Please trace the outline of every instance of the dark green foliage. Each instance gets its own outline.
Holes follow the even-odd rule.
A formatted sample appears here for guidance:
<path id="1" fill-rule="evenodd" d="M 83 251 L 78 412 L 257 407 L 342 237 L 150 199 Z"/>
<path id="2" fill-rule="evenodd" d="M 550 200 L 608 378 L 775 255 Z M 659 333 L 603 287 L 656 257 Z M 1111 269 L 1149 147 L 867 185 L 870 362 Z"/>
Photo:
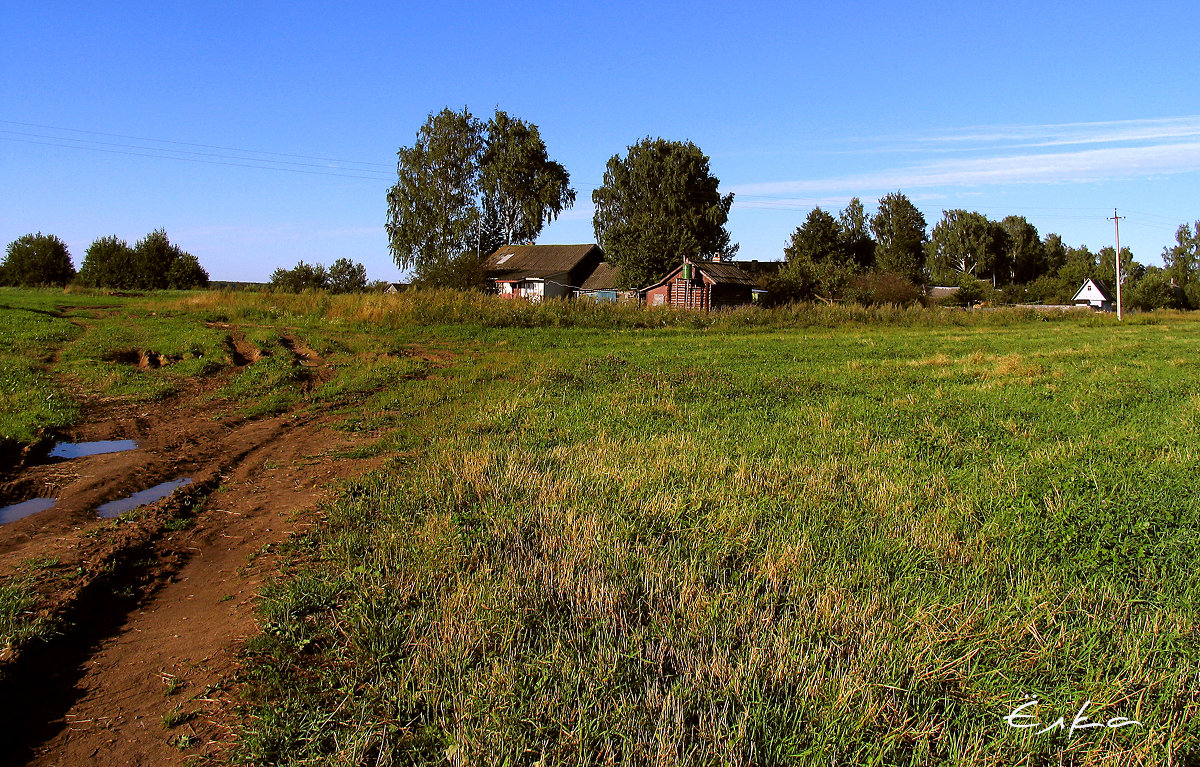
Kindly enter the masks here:
<path id="1" fill-rule="evenodd" d="M 460 114 L 448 108 L 429 116 L 412 147 L 398 149 L 397 182 L 388 192 L 387 229 L 390 249 L 398 267 L 415 269 L 418 280 L 430 273 L 443 271 L 468 252 L 477 258 L 480 217 L 476 206 L 479 155 L 483 149 L 482 126 L 465 107 Z"/>
<path id="2" fill-rule="evenodd" d="M 1101 249 L 1097 254 L 1097 264 L 1094 274 L 1089 275 L 1103 280 L 1113 292 L 1115 297 L 1117 286 L 1115 256 L 1113 247 L 1109 246 Z M 1121 269 L 1122 291 L 1135 285 L 1145 272 L 1145 267 L 1133 260 L 1132 254 L 1129 248 L 1123 247 L 1121 251 Z"/>
<path id="3" fill-rule="evenodd" d="M 338 258 L 328 269 L 320 263 L 311 264 L 301 261 L 291 269 L 278 268 L 271 274 L 270 285 L 274 290 L 292 293 L 299 293 L 309 290 L 327 290 L 333 293 L 359 293 L 367 290 L 366 270 L 364 266 L 347 258 Z"/>
<path id="4" fill-rule="evenodd" d="M 1186 224 L 1180 226 L 1176 233 L 1176 244 L 1169 248 L 1165 248 L 1162 257 L 1169 275 L 1177 286 L 1183 287 L 1185 291 L 1193 285 L 1200 283 L 1200 220 L 1190 227 Z M 1200 308 L 1200 304 L 1191 301 L 1189 305 L 1193 308 Z"/>
<path id="5" fill-rule="evenodd" d="M 1078 248 L 1066 248 L 1064 260 L 1056 275 L 1070 285 L 1072 294 L 1082 285 L 1084 280 L 1095 275 L 1097 262 L 1095 254 L 1091 253 L 1085 245 Z"/>
<path id="6" fill-rule="evenodd" d="M 977 278 L 985 277 L 994 282 L 1006 282 L 1008 277 L 1004 254 L 1005 232 L 1001 227 L 977 212 L 956 209 L 944 211 L 943 219 L 934 227 L 927 246 L 927 263 L 934 282 L 940 284 L 953 284 L 958 279 L 958 275 L 970 275 Z"/>
<path id="7" fill-rule="evenodd" d="M 866 306 L 909 306 L 919 302 L 921 295 L 921 288 L 902 275 L 890 272 L 870 271 L 853 277 L 848 288 L 848 298 L 853 302 Z"/>
<path id="8" fill-rule="evenodd" d="M 1063 242 L 1061 236 L 1055 233 L 1049 233 L 1042 241 L 1042 251 L 1045 274 L 1052 275 L 1057 275 L 1060 269 L 1066 261 L 1068 253 L 1068 249 Z"/>
<path id="9" fill-rule="evenodd" d="M 1026 287 L 1025 299 L 1028 303 L 1048 305 L 1066 305 L 1070 303 L 1074 294 L 1081 285 L 1071 284 L 1065 279 L 1048 275 L 1044 275 L 1029 283 Z"/>
<path id="10" fill-rule="evenodd" d="M 189 289 L 207 287 L 210 277 L 196 257 L 171 243 L 165 231 L 160 229 L 148 234 L 132 248 L 123 240 L 114 235 L 98 238 L 88 247 L 78 280 L 86 286 L 120 289 Z"/>
<path id="11" fill-rule="evenodd" d="M 809 214 L 804 224 L 793 233 L 789 244 L 784 253 L 785 259 L 790 263 L 801 261 L 812 263 L 832 262 L 842 264 L 848 260 L 842 248 L 841 229 L 837 220 L 830 214 L 816 206 Z"/>
<path id="12" fill-rule="evenodd" d="M 768 276 L 763 281 L 763 286 L 767 291 L 767 295 L 763 301 L 764 306 L 779 306 L 811 299 L 816 288 L 816 278 L 809 263 L 796 261 L 787 263 L 775 273 Z"/>
<path id="13" fill-rule="evenodd" d="M 1170 272 L 1161 268 L 1152 266 L 1147 268 L 1145 274 L 1128 293 L 1122 300 L 1128 308 L 1146 311 L 1161 309 L 1185 309 L 1186 300 L 1184 291 L 1173 283 Z"/>
<path id="14" fill-rule="evenodd" d="M 533 243 L 544 226 L 575 203 L 575 191 L 569 187 L 569 175 L 562 165 L 549 159 L 537 126 L 509 116 L 498 109 L 487 127 L 487 137 L 481 160 L 480 183 L 485 208 L 496 220 L 501 236 L 499 244 Z"/>
<path id="15" fill-rule="evenodd" d="M 200 264 L 197 258 L 189 253 L 183 252 L 172 263 L 166 274 L 167 287 L 173 289 L 189 289 L 208 286 L 209 276 L 207 272 Z"/>
<path id="16" fill-rule="evenodd" d="M 328 270 L 328 289 L 335 293 L 343 293 L 364 292 L 367 288 L 366 270 L 362 264 L 354 262 L 347 258 L 339 258 L 332 263 Z"/>
<path id="17" fill-rule="evenodd" d="M 503 244 L 532 242 L 544 226 L 572 204 L 575 198 L 566 169 L 549 159 L 536 125 L 512 118 L 499 109 L 485 126 L 464 107 L 460 113 L 447 108 L 428 117 L 412 147 L 403 147 L 398 151 L 397 182 L 388 192 L 387 230 L 391 252 L 398 266 L 415 271 L 415 283 L 437 287 L 477 287 L 481 282 L 480 261 Z"/>
<path id="18" fill-rule="evenodd" d="M 693 143 L 646 138 L 629 148 L 627 157 L 613 156 L 607 163 L 603 185 L 593 192 L 595 235 L 609 262 L 620 267 L 620 288 L 642 287 L 659 279 L 685 259 L 708 260 L 716 256 L 728 257 L 736 252 L 725 226 L 733 200 L 733 194 L 721 196 L 718 190 L 719 180 L 711 174 L 708 157 Z"/>
<path id="19" fill-rule="evenodd" d="M 838 220 L 817 206 L 808 216 L 804 224 L 794 232 L 784 254 L 792 273 L 807 275 L 807 289 L 799 298 L 815 298 L 826 301 L 839 300 L 845 296 L 846 289 L 858 267 L 847 248 L 847 242 Z"/>
<path id="20" fill-rule="evenodd" d="M 967 274 L 961 274 L 958 282 L 959 290 L 942 300 L 942 304 L 948 306 L 974 306 L 980 304 L 997 302 L 1001 294 L 988 282 L 979 279 Z"/>
<path id="21" fill-rule="evenodd" d="M 66 245 L 56 235 L 44 235 L 40 232 L 21 236 L 7 246 L 5 259 L 0 265 L 0 283 L 17 286 L 64 285 L 75 277 L 76 273 Z"/>
<path id="22" fill-rule="evenodd" d="M 1005 235 L 1003 244 L 1005 251 L 1005 259 L 1011 271 L 1012 281 L 1023 284 L 1030 282 L 1048 272 L 1048 267 L 1045 249 L 1040 239 L 1036 228 L 1022 216 L 1007 216 L 1000 223 Z"/>
<path id="23" fill-rule="evenodd" d="M 300 260 L 292 269 L 277 268 L 270 277 L 270 284 L 273 289 L 291 293 L 300 293 L 306 290 L 323 290 L 329 287 L 329 276 L 325 267 L 321 264 L 309 264 Z"/>
<path id="24" fill-rule="evenodd" d="M 871 229 L 877 243 L 875 251 L 877 266 L 884 271 L 897 273 L 914 282 L 924 282 L 925 264 L 924 244 L 926 240 L 926 221 L 921 213 L 902 192 L 894 192 L 880 199 L 878 210 L 871 220 Z"/>
<path id="25" fill-rule="evenodd" d="M 869 222 L 860 199 L 854 196 L 840 215 L 838 220 L 842 249 L 849 261 L 864 269 L 874 267 L 876 243 L 871 237 L 869 229 Z"/>
<path id="26" fill-rule="evenodd" d="M 95 239 L 85 252 L 84 260 L 79 273 L 79 282 L 86 286 L 126 289 L 134 287 L 133 249 L 123 240 L 115 235 L 111 235 Z"/>

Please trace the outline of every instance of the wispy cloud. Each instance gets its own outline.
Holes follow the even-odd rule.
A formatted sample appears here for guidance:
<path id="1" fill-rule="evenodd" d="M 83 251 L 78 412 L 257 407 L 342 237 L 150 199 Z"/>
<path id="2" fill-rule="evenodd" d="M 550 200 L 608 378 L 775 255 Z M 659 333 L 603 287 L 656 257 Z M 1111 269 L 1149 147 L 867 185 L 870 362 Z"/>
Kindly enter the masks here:
<path id="1" fill-rule="evenodd" d="M 973 127 L 908 139 L 913 145 L 928 148 L 943 146 L 952 147 L 998 145 L 1014 148 L 1026 148 L 1133 142 L 1152 142 L 1200 137 L 1200 115 L 1171 118 L 1041 125 Z"/>
<path id="2" fill-rule="evenodd" d="M 958 156 L 917 163 L 898 163 L 891 168 L 823 178 L 743 184 L 730 187 L 748 206 L 757 198 L 803 197 L 831 197 L 847 193 L 864 195 L 896 190 L 977 187 L 1020 184 L 1069 184 L 1160 177 L 1200 171 L 1200 116 L 1154 120 L 974 128 L 903 140 L 904 147 L 891 146 L 890 153 L 918 151 L 935 156 L 951 150 Z"/>

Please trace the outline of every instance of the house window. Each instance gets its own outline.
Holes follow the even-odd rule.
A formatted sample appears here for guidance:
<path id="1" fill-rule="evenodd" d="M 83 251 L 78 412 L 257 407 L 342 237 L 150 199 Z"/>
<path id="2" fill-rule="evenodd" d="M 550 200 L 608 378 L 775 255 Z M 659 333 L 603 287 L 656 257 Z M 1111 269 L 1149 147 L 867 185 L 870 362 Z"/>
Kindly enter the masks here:
<path id="1" fill-rule="evenodd" d="M 502 265 L 512 258 L 513 253 L 507 253 L 500 257 L 497 261 L 497 265 Z"/>

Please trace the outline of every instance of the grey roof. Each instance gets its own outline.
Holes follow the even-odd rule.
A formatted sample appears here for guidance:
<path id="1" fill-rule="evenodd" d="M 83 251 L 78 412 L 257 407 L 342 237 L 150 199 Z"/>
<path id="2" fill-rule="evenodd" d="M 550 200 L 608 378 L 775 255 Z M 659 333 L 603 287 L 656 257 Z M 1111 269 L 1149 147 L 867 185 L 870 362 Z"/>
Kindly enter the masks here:
<path id="1" fill-rule="evenodd" d="M 755 287 L 759 284 L 756 278 L 743 270 L 735 262 L 692 262 L 697 270 L 717 284 L 734 284 Z M 658 281 L 642 289 L 644 291 L 659 287 L 674 278 L 682 268 L 682 263 Z"/>
<path id="2" fill-rule="evenodd" d="M 1115 300 L 1112 292 L 1107 283 L 1099 279 L 1088 277 L 1076 292 L 1074 300 L 1078 297 L 1089 279 L 1100 292 L 1103 299 L 1110 302 Z"/>
<path id="3" fill-rule="evenodd" d="M 516 280 L 532 278 L 544 278 L 572 270 L 594 250 L 598 250 L 598 246 L 591 244 L 579 245 L 508 245 L 499 248 L 487 258 L 483 266 L 486 277 L 501 280 Z"/>
<path id="4" fill-rule="evenodd" d="M 757 286 L 757 279 L 745 271 L 737 264 L 733 262 L 701 262 L 696 264 L 697 269 L 717 283 L 748 285 Z"/>
<path id="5" fill-rule="evenodd" d="M 927 296 L 932 299 L 941 299 L 955 295 L 961 289 L 960 286 L 929 286 L 927 289 Z"/>
<path id="6" fill-rule="evenodd" d="M 602 261 L 588 278 L 584 282 L 581 287 L 582 290 L 616 290 L 616 280 L 619 273 L 619 268 Z"/>

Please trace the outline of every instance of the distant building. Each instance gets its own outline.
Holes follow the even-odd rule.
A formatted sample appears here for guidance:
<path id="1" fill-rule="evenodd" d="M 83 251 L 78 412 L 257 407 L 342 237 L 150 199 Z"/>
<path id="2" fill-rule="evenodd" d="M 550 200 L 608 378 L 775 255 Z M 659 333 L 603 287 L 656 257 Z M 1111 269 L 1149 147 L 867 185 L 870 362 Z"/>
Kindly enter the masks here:
<path id="1" fill-rule="evenodd" d="M 638 301 L 640 297 L 637 290 L 618 290 L 616 286 L 620 272 L 619 268 L 602 261 L 583 283 L 576 294 L 581 299 L 591 300 L 600 303 L 634 302 Z"/>
<path id="2" fill-rule="evenodd" d="M 596 244 L 577 245 L 509 245 L 499 248 L 486 259 L 483 268 L 485 278 L 500 296 L 508 298 L 524 298 L 534 301 L 550 298 L 567 297 L 579 289 L 603 261 L 604 254 Z"/>
<path id="3" fill-rule="evenodd" d="M 1084 282 L 1072 299 L 1072 303 L 1077 306 L 1089 306 L 1100 311 L 1115 311 L 1116 307 L 1115 299 L 1107 285 L 1103 282 L 1089 277 Z"/>
<path id="4" fill-rule="evenodd" d="M 387 287 L 385 288 L 384 293 L 389 294 L 397 294 L 406 291 L 409 287 L 409 285 L 402 283 L 389 283 Z"/>
<path id="5" fill-rule="evenodd" d="M 960 286 L 927 286 L 925 295 L 932 302 L 938 303 L 951 298 L 961 290 Z"/>
<path id="6" fill-rule="evenodd" d="M 685 261 L 660 281 L 641 290 L 647 306 L 671 306 L 705 311 L 718 308 L 732 307 L 751 303 L 758 281 L 755 276 L 742 269 L 735 262 L 697 262 Z"/>

